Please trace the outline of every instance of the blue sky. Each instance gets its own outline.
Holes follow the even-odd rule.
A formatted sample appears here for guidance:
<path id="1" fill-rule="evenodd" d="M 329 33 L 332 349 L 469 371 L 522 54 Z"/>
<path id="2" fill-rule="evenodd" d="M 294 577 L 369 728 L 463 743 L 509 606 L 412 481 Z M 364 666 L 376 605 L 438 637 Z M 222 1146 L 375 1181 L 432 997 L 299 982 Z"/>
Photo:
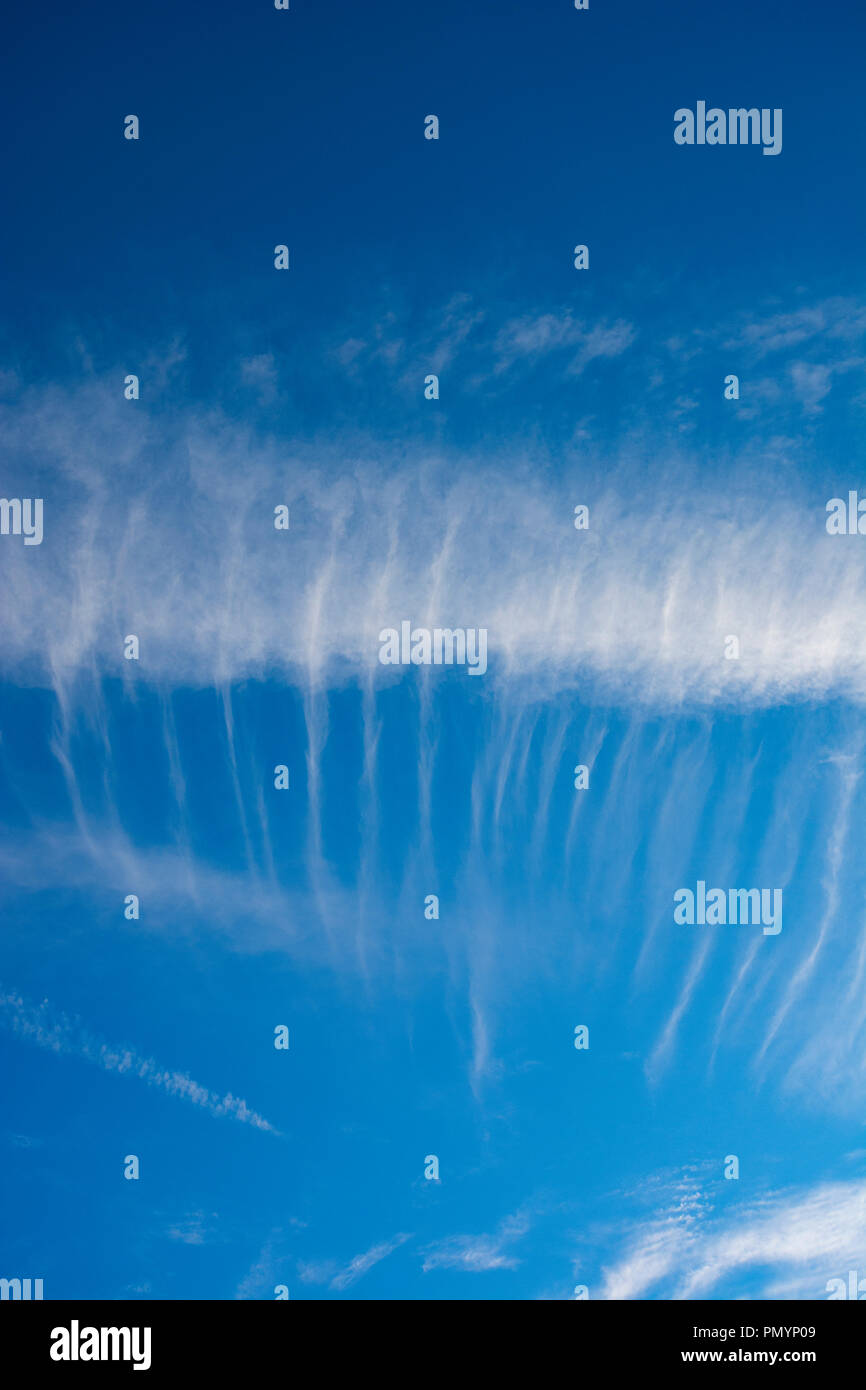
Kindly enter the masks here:
<path id="1" fill-rule="evenodd" d="M 43 6 L 9 20 L 0 268 L 0 493 L 45 499 L 43 544 L 0 536 L 4 634 L 0 643 L 0 1067 L 3 1077 L 0 1275 L 43 1278 L 46 1298 L 267 1298 L 456 1299 L 679 1298 L 825 1298 L 827 1280 L 866 1270 L 866 957 L 862 858 L 866 602 L 862 537 L 827 535 L 826 501 L 865 486 L 866 296 L 862 264 L 862 14 L 855 5 L 605 3 L 302 4 L 280 13 L 262 4 Z M 783 152 L 675 145 L 673 111 L 699 102 L 784 110 Z M 489 669 L 381 666 L 378 636 L 402 622 L 488 630 Z M 698 884 L 782 889 L 784 926 L 676 924 L 673 893 Z M 140 140 L 122 138 L 126 114 L 140 116 Z M 123 399 L 126 374 L 140 376 L 140 400 Z M 274 246 L 286 243 L 292 269 L 274 270 Z M 124 919 L 125 895 L 140 896 L 140 920 Z M 427 114 L 440 116 L 440 140 L 423 139 Z M 574 270 L 575 244 L 590 247 L 589 270 Z M 590 507 L 589 530 L 574 529 L 575 505 Z"/>

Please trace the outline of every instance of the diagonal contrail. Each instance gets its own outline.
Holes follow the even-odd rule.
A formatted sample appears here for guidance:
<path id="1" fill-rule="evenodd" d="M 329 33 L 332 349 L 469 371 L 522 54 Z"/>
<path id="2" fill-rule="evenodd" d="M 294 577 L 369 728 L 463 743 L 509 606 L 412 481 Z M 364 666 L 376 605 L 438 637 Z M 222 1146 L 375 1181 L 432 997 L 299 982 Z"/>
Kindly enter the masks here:
<path id="1" fill-rule="evenodd" d="M 132 1075 L 147 1084 L 204 1109 L 215 1116 L 227 1116 L 274 1135 L 280 1134 L 268 1121 L 249 1107 L 244 1100 L 229 1093 L 221 1097 L 195 1081 L 185 1073 L 164 1069 L 151 1058 L 143 1057 L 133 1049 L 101 1042 L 88 1033 L 77 1020 L 52 1012 L 47 1000 L 38 1006 L 28 1004 L 20 995 L 0 989 L 0 1023 L 20 1038 L 64 1056 L 72 1056 L 91 1063 L 106 1071 Z"/>

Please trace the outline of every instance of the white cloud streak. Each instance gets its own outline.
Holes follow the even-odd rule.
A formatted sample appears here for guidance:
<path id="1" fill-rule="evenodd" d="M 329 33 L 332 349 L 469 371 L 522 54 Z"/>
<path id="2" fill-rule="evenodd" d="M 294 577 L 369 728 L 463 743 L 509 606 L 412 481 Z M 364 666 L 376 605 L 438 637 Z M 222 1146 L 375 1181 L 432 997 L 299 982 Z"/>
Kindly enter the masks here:
<path id="1" fill-rule="evenodd" d="M 131 1076 L 151 1087 L 203 1109 L 215 1117 L 227 1117 L 274 1135 L 279 1134 L 270 1123 L 249 1107 L 244 1100 L 229 1093 L 223 1096 L 209 1090 L 184 1073 L 163 1068 L 155 1060 L 143 1056 L 131 1048 L 102 1042 L 86 1031 L 78 1021 L 52 1009 L 46 1000 L 39 1005 L 28 1004 L 20 995 L 0 989 L 0 1023 L 20 1039 L 60 1055 L 87 1062 L 109 1073 Z"/>
<path id="2" fill-rule="evenodd" d="M 425 1253 L 422 1267 L 425 1273 L 440 1268 L 450 1268 L 471 1272 L 484 1272 L 497 1269 L 515 1269 L 520 1263 L 520 1259 L 510 1252 L 509 1247 L 527 1234 L 532 1226 L 528 1214 L 522 1210 L 502 1220 L 494 1235 L 457 1235 L 435 1243 L 428 1247 Z"/>
<path id="3" fill-rule="evenodd" d="M 335 1260 L 299 1262 L 299 1275 L 303 1282 L 311 1284 L 326 1284 L 334 1290 L 341 1291 L 351 1286 L 361 1278 L 372 1268 L 390 1255 L 412 1238 L 411 1234 L 401 1232 L 389 1240 L 378 1243 L 365 1252 L 355 1256 L 345 1267 L 340 1268 Z"/>

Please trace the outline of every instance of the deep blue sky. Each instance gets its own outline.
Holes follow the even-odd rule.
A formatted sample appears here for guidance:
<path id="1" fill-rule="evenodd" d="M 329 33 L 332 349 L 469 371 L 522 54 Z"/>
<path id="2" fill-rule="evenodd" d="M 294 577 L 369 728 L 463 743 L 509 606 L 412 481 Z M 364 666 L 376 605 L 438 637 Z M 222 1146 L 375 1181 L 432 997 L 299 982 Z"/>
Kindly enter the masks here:
<path id="1" fill-rule="evenodd" d="M 40 6 L 8 17 L 0 115 L 6 133 L 0 237 L 0 494 L 45 498 L 44 544 L 0 536 L 6 634 L 0 645 L 0 807 L 3 823 L 0 971 L 0 1277 L 43 1277 L 46 1297 L 267 1298 L 465 1298 L 674 1297 L 825 1297 L 826 1281 L 866 1267 L 863 871 L 858 853 L 866 680 L 863 538 L 826 535 L 825 502 L 864 485 L 863 12 L 853 4 L 553 3 L 302 3 L 248 3 Z M 403 620 L 489 629 L 489 673 L 380 667 L 377 632 Z M 783 153 L 676 146 L 672 113 L 695 103 L 783 108 Z M 672 893 L 697 883 L 784 888 L 784 930 L 676 926 Z M 591 505 L 590 531 L 573 530 L 574 504 Z M 122 399 L 126 373 L 141 375 L 141 400 Z M 275 244 L 290 245 L 292 270 L 273 270 Z M 125 894 L 141 895 L 141 920 L 123 919 Z M 129 632 L 141 637 L 141 662 L 122 659 Z M 590 246 L 590 271 L 574 271 L 574 244 Z M 271 516 L 291 503 L 291 530 L 276 534 Z M 424 401 L 426 373 L 440 375 L 441 400 Z M 123 1179 L 125 1155 L 140 1156 L 141 1180 Z M 591 766 L 590 790 L 574 791 L 576 764 Z M 741 636 L 741 660 L 723 659 L 727 634 Z M 140 116 L 141 140 L 123 140 L 128 113 Z M 740 400 L 723 399 L 726 374 L 739 374 Z M 428 113 L 442 122 L 438 143 L 422 138 Z M 726 1155 L 740 1157 L 740 1180 L 723 1180 Z M 274 1051 L 273 1027 L 285 1023 L 291 1049 Z M 273 767 L 286 763 L 291 787 L 274 791 Z M 571 1045 L 579 1023 L 591 1028 L 587 1053 Z M 439 1156 L 440 1182 L 424 1180 L 427 1154 Z M 440 920 L 423 917 L 428 893 L 440 895 Z"/>

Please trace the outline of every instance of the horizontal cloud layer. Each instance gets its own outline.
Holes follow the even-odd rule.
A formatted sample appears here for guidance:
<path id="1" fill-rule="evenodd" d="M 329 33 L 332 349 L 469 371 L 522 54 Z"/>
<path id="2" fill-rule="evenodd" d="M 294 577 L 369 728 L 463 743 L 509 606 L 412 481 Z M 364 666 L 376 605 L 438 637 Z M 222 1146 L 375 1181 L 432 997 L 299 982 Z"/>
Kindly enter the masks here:
<path id="1" fill-rule="evenodd" d="M 30 391 L 0 417 L 4 496 L 43 496 L 46 531 L 42 545 L 25 547 L 20 536 L 0 539 L 7 597 L 2 662 L 6 676 L 54 684 L 94 670 L 171 685 L 204 685 L 275 673 L 313 686 L 343 678 L 393 679 L 378 661 L 380 631 L 407 619 L 416 625 L 488 629 L 489 681 L 520 677 L 546 691 L 574 687 L 614 701 L 669 707 L 687 703 L 761 704 L 842 694 L 861 702 L 866 695 L 866 552 L 859 537 L 826 535 L 824 493 L 791 487 L 771 502 L 751 483 L 721 494 L 702 484 L 693 464 L 673 458 L 642 483 L 637 464 L 609 467 L 601 484 L 603 459 L 563 474 L 512 449 L 509 457 L 400 456 L 359 440 L 323 445 L 258 438 L 220 414 L 147 417 L 140 403 L 122 401 L 114 383 L 88 386 L 75 396 L 58 390 Z M 133 632 L 140 640 L 140 663 L 123 660 L 123 638 Z M 290 531 L 274 529 L 274 507 L 290 508 Z M 590 507 L 589 530 L 574 529 L 574 507 Z M 738 638 L 740 658 L 725 659 L 725 641 Z"/>

